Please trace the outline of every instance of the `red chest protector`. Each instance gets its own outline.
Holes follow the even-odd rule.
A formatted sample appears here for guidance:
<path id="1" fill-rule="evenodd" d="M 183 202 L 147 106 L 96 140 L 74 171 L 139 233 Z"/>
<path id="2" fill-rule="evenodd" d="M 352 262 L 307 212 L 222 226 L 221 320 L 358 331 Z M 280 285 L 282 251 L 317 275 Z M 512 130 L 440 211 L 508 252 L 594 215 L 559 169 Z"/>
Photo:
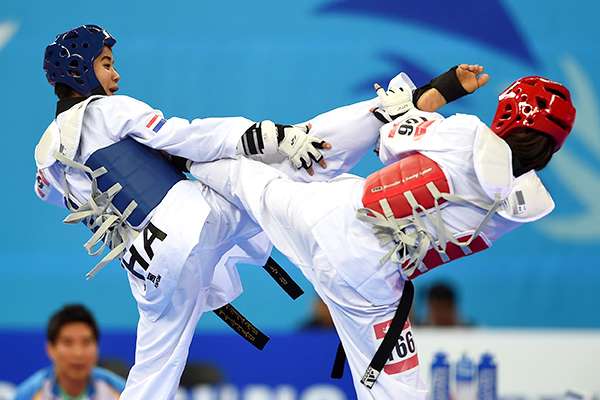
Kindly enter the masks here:
<path id="1" fill-rule="evenodd" d="M 411 217 L 413 213 L 413 206 L 409 200 L 411 194 L 422 209 L 417 208 L 418 211 L 429 210 L 435 208 L 435 197 L 427 185 L 432 184 L 442 193 L 451 193 L 449 181 L 444 172 L 436 162 L 420 153 L 413 153 L 394 163 L 387 166 L 372 174 L 366 180 L 362 200 L 364 207 L 385 215 L 383 204 L 387 203 L 396 219 Z M 445 249 L 445 254 L 433 248 L 429 249 L 419 265 L 407 278 L 412 279 L 432 269 L 456 259 L 490 248 L 490 243 L 484 235 L 480 234 L 467 246 L 461 246 L 448 242 Z M 468 233 L 459 234 L 456 238 L 459 242 L 466 242 L 472 234 Z M 438 204 L 444 204 L 446 200 L 438 197 Z M 403 269 L 408 266 L 409 260 L 403 262 Z"/>

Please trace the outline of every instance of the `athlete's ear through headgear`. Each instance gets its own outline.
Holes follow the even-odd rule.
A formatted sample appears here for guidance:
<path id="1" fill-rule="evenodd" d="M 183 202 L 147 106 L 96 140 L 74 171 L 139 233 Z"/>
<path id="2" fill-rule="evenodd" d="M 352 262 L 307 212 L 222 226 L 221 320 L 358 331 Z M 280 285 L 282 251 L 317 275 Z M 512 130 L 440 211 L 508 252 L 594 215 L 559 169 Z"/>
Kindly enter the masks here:
<path id="1" fill-rule="evenodd" d="M 492 123 L 492 129 L 499 137 L 505 137 L 522 127 L 529 128 L 548 135 L 554 139 L 556 152 L 562 147 L 573 126 L 576 113 L 569 90 L 561 84 L 539 76 L 529 76 L 517 80 L 500 94 L 497 110 Z"/>
<path id="2" fill-rule="evenodd" d="M 89 96 L 93 91 L 101 86 L 95 74 L 93 67 L 94 59 L 101 53 L 104 46 L 113 47 L 117 40 L 105 30 L 99 26 L 90 24 L 81 26 L 56 36 L 55 41 L 46 47 L 44 59 L 44 70 L 49 83 L 53 86 L 57 83 L 62 83 L 84 96 Z"/>

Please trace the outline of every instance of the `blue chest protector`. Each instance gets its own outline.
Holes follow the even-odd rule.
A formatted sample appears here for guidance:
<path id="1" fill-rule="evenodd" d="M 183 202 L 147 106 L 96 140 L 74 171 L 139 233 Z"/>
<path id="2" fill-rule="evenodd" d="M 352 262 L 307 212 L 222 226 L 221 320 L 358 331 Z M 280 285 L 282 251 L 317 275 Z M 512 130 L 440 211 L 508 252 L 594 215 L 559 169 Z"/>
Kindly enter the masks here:
<path id="1" fill-rule="evenodd" d="M 171 163 L 158 151 L 143 145 L 130 138 L 126 138 L 105 148 L 95 151 L 84 164 L 93 171 L 103 167 L 107 171 L 96 178 L 99 191 L 105 193 L 117 183 L 122 187 L 110 202 L 122 215 L 133 200 L 138 205 L 126 220 L 132 227 L 139 227 L 149 214 L 162 200 L 170 189 L 180 181 L 187 177 Z M 252 324 L 238 311 L 230 303 L 213 311 L 244 338 L 261 350 L 270 339 Z M 303 290 L 292 279 L 273 259 L 269 258 L 264 268 L 289 295 L 294 299 L 303 294 Z M 108 262 L 116 257 L 113 256 L 106 261 L 101 261 L 87 276 L 93 276 Z M 125 251 L 124 246 L 119 252 Z"/>
<path id="2" fill-rule="evenodd" d="M 176 168 L 158 151 L 143 145 L 130 137 L 109 146 L 95 151 L 84 164 L 93 170 L 104 167 L 108 172 L 97 178 L 99 191 L 105 192 L 117 182 L 123 187 L 111 202 L 122 214 L 132 200 L 138 204 L 126 221 L 133 227 L 139 227 L 152 210 L 159 204 L 170 189 L 180 181 L 186 179 L 185 175 Z"/>

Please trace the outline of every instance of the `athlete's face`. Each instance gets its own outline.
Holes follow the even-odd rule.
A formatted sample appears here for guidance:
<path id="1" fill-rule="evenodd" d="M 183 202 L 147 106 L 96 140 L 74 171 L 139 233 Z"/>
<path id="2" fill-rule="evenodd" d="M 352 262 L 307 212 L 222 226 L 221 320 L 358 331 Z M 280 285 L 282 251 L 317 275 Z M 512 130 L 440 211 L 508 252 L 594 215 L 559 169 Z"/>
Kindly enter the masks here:
<path id="1" fill-rule="evenodd" d="M 114 66 L 115 62 L 112 49 L 106 46 L 104 46 L 101 53 L 94 61 L 94 71 L 96 76 L 102 87 L 107 95 L 112 95 L 119 89 L 118 84 L 120 77 Z"/>
<path id="2" fill-rule="evenodd" d="M 71 382 L 76 381 L 86 382 L 88 380 L 92 370 L 97 363 L 98 353 L 97 342 L 92 330 L 87 324 L 79 322 L 65 324 L 61 329 L 55 343 L 48 343 L 47 348 L 48 354 L 54 365 L 56 374 L 60 378 L 70 380 Z"/>

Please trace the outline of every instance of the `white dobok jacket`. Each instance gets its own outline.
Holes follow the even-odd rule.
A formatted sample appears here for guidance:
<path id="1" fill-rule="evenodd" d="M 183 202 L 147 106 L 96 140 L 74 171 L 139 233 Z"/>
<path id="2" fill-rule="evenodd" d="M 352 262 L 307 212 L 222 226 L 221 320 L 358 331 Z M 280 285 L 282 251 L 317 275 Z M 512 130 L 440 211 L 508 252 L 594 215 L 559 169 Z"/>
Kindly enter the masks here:
<path id="1" fill-rule="evenodd" d="M 35 156 L 38 172 L 35 190 L 42 200 L 64 207 L 68 197 L 74 213 L 81 206 L 84 210 L 92 195 L 92 178 L 81 167 L 93 153 L 126 139 L 132 139 L 148 147 L 199 162 L 236 156 L 236 146 L 242 134 L 254 122 L 240 117 L 195 119 L 191 121 L 179 118 L 164 119 L 162 113 L 133 98 L 120 96 L 93 96 L 60 113 L 47 129 L 36 148 Z M 203 255 L 192 253 L 192 249 L 197 245 L 205 220 L 211 209 L 205 195 L 207 188 L 197 181 L 182 180 L 173 186 L 155 209 L 151 211 L 140 225 L 132 228 L 129 224 L 123 222 L 121 231 L 124 241 L 122 248 L 127 249 L 133 244 L 137 249 L 144 249 L 143 235 L 138 235 L 148 224 L 150 220 L 162 230 L 170 233 L 165 240 L 152 242 L 154 256 L 142 255 L 150 264 L 146 271 L 137 264 L 132 267 L 137 273 L 128 275 L 131 288 L 140 308 L 155 319 L 159 317 L 176 285 L 181 268 L 190 257 Z M 218 308 L 232 301 L 241 291 L 241 284 L 234 266 L 236 261 L 262 264 L 268 256 L 270 245 L 262 235 L 252 238 L 259 230 L 242 214 L 232 207 L 218 212 L 230 212 L 231 225 L 240 224 L 239 241 L 244 249 L 235 247 L 222 258 L 215 272 L 214 287 L 207 302 L 206 310 Z M 121 257 L 126 261 L 130 259 L 131 254 L 124 252 Z M 64 165 L 69 160 L 73 161 L 73 166 Z M 160 283 L 155 282 L 160 275 Z"/>

